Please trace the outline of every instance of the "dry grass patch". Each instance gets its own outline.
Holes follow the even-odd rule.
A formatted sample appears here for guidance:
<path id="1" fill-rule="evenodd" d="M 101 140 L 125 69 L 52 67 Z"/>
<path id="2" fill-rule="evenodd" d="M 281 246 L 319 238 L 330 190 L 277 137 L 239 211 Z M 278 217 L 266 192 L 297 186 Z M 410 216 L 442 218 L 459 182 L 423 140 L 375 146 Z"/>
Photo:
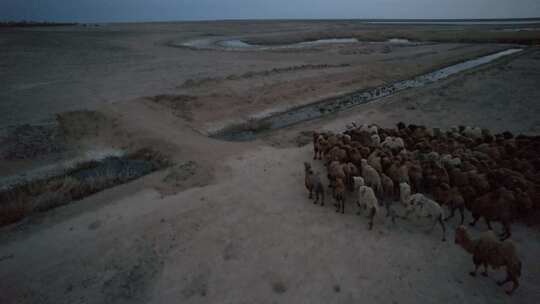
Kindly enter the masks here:
<path id="1" fill-rule="evenodd" d="M 144 149 L 121 158 L 117 157 L 110 157 L 100 161 L 91 161 L 78 164 L 62 175 L 26 182 L 0 191 L 0 226 L 7 225 L 18 221 L 33 213 L 46 211 L 83 198 L 98 192 L 133 180 L 161 169 L 170 165 L 169 161 L 158 153 Z"/>

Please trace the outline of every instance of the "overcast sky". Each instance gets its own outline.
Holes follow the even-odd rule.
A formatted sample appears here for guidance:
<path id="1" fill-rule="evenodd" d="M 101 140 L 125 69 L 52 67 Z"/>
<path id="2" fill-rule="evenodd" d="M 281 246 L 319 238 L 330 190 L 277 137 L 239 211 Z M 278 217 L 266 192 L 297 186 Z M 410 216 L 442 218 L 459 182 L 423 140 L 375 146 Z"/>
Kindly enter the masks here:
<path id="1" fill-rule="evenodd" d="M 234 19 L 314 18 L 511 18 L 540 17 L 540 0 L 0 0 L 0 20 L 68 21 L 89 22 L 184 20 Z"/>

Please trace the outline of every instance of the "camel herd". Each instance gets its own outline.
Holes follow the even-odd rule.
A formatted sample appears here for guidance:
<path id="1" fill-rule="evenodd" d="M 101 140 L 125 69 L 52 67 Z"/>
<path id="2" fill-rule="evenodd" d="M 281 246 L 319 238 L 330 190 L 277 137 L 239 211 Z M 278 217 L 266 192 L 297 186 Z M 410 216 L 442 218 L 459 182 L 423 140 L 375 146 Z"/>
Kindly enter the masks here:
<path id="1" fill-rule="evenodd" d="M 521 266 L 514 243 L 510 239 L 512 222 L 540 208 L 540 137 L 520 135 L 516 136 L 509 132 L 494 134 L 485 129 L 461 126 L 445 131 L 424 126 L 399 124 L 394 128 L 384 128 L 374 125 L 357 125 L 353 122 L 344 133 L 313 132 L 313 160 L 321 160 L 326 168 L 326 177 L 337 212 L 345 213 L 346 198 L 353 195 L 360 211 L 368 210 L 370 220 L 368 226 L 372 230 L 374 217 L 384 209 L 393 222 L 398 215 L 394 207 L 402 206 L 405 211 L 402 218 L 408 218 L 411 213 L 433 219 L 433 226 L 440 225 L 442 232 L 442 241 L 446 240 L 446 221 L 454 217 L 456 211 L 460 212 L 460 226 L 456 229 L 455 242 L 473 255 L 475 270 L 471 275 L 476 275 L 477 267 L 484 266 L 483 274 L 487 275 L 487 266 L 506 266 L 507 278 L 501 284 L 513 281 L 513 287 L 508 293 L 512 293 L 519 285 Z M 315 172 L 310 162 L 304 162 L 305 184 L 311 198 L 315 193 L 315 202 L 324 205 L 326 187 L 320 172 Z M 473 227 L 480 218 L 484 218 L 489 230 L 476 239 L 472 239 L 464 226 L 465 210 L 469 210 L 474 220 L 469 224 Z M 504 230 L 497 237 L 492 230 L 491 222 L 500 222 Z"/>

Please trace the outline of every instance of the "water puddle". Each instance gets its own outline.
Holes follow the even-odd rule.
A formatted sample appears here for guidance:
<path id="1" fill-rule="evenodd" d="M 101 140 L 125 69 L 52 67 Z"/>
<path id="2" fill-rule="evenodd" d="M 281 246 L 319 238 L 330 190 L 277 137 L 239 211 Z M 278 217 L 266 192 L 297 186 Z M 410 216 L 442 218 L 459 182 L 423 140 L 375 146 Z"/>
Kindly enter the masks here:
<path id="1" fill-rule="evenodd" d="M 307 41 L 294 44 L 290 45 L 291 47 L 298 46 L 311 46 L 315 45 L 334 44 L 341 44 L 354 43 L 358 43 L 359 41 L 358 39 L 354 38 L 333 38 L 331 39 L 321 39 L 313 41 Z"/>
<path id="2" fill-rule="evenodd" d="M 421 87 L 449 77 L 458 73 L 486 64 L 502 57 L 507 56 L 521 51 L 524 49 L 507 49 L 507 50 L 470 60 L 428 73 L 409 80 L 400 81 L 389 85 L 377 87 L 327 99 L 321 101 L 316 103 L 303 106 L 284 112 L 272 115 L 259 119 L 253 119 L 246 123 L 229 127 L 215 133 L 210 137 L 231 141 L 246 141 L 253 140 L 260 134 L 272 130 L 287 127 L 297 123 L 314 119 L 331 114 L 384 97 L 389 96 L 404 90 Z"/>
<path id="3" fill-rule="evenodd" d="M 407 39 L 397 38 L 392 38 L 386 41 L 389 43 L 394 44 L 409 44 L 413 43 L 411 41 Z"/>
<path id="4" fill-rule="evenodd" d="M 185 47 L 197 49 L 210 49 L 212 44 L 213 44 L 213 40 L 211 39 L 195 39 L 197 40 L 192 40 L 179 44 L 173 43 L 170 45 L 174 46 Z"/>
<path id="5" fill-rule="evenodd" d="M 356 43 L 361 42 L 355 38 L 333 38 L 331 39 L 322 39 L 311 41 L 306 41 L 292 44 L 271 46 L 265 45 L 250 44 L 239 39 L 224 40 L 215 42 L 211 39 L 201 39 L 189 41 L 180 45 L 182 46 L 200 49 L 213 49 L 220 48 L 230 50 L 273 50 L 297 48 L 303 48 L 329 44 L 343 44 Z"/>
<path id="6" fill-rule="evenodd" d="M 78 170 L 70 172 L 68 176 L 72 177 L 82 182 L 92 181 L 93 180 L 103 178 L 107 179 L 108 178 L 118 180 L 123 180 L 127 181 L 144 176 L 156 170 L 159 166 L 148 160 L 116 157 L 109 157 L 107 158 L 95 163 L 87 168 L 82 168 Z"/>
<path id="7" fill-rule="evenodd" d="M 224 40 L 218 41 L 210 39 L 201 39 L 189 41 L 181 44 L 180 46 L 188 47 L 198 49 L 219 49 L 232 51 L 253 50 L 261 51 L 266 50 L 272 50 L 295 49 L 307 48 L 325 45 L 336 44 L 371 43 L 400 45 L 409 44 L 418 44 L 415 42 L 401 38 L 392 38 L 385 41 L 362 41 L 355 38 L 333 38 L 329 39 L 320 39 L 311 41 L 307 41 L 290 44 L 280 45 L 265 45 L 251 44 L 239 39 Z"/>
<path id="8" fill-rule="evenodd" d="M 217 43 L 218 46 L 229 49 L 232 48 L 237 49 L 241 49 L 256 48 L 260 46 L 249 44 L 241 40 L 224 40 L 226 41 L 221 41 Z"/>

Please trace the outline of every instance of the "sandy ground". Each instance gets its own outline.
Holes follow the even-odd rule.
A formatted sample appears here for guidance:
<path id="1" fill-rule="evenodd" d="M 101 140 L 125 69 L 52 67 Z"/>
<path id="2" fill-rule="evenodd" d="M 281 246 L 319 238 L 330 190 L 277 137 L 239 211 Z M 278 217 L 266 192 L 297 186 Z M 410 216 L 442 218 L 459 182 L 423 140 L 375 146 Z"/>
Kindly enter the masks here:
<path id="1" fill-rule="evenodd" d="M 406 78 L 448 63 L 495 51 L 504 47 L 488 44 L 458 44 L 463 36 L 481 33 L 487 37 L 499 26 L 469 28 L 461 26 L 378 26 L 348 21 L 323 21 L 317 22 L 283 21 L 279 22 L 221 22 L 130 24 L 111 24 L 98 27 L 71 27 L 20 29 L 2 29 L 0 37 L 0 79 L 2 83 L 0 110 L 0 127 L 30 122 L 34 123 L 51 120 L 56 112 L 86 108 L 96 109 L 106 103 L 167 94 L 193 95 L 196 99 L 195 106 L 219 106 L 221 110 L 241 108 L 244 114 L 255 106 L 268 108 L 271 103 L 301 102 L 317 97 L 379 84 L 383 82 Z M 333 45 L 317 47 L 307 50 L 293 50 L 262 52 L 201 51 L 172 46 L 185 42 L 206 37 L 226 40 L 230 38 L 257 39 L 267 43 L 284 43 L 329 36 L 365 38 L 366 43 L 347 45 Z M 307 65 L 334 65 L 347 64 L 346 68 L 307 69 L 238 81 L 219 81 L 222 85 L 211 84 L 196 90 L 182 87 L 187 82 L 210 78 L 217 79 Z M 419 47 L 371 44 L 370 41 L 410 35 L 414 38 L 429 37 L 450 34 L 445 44 L 435 44 Z M 537 37 L 540 41 L 540 30 L 521 33 L 499 33 L 503 35 Z M 203 121 L 217 117 L 195 114 L 195 118 Z"/>
<path id="2" fill-rule="evenodd" d="M 117 148 L 151 147 L 170 156 L 177 166 L 102 192 L 75 203 L 30 218 L 20 223 L 0 229 L 0 303 L 397 303 L 536 303 L 540 301 L 540 233 L 537 227 L 514 226 L 514 238 L 524 265 L 521 286 L 511 298 L 493 281 L 504 276 L 502 272 L 490 272 L 490 278 L 468 276 L 472 266 L 472 258 L 452 242 L 456 221 L 449 223 L 448 242 L 441 242 L 438 228 L 428 234 L 429 222 L 399 221 L 395 224 L 381 217 L 376 220 L 374 230 L 368 232 L 366 215 L 357 215 L 352 196 L 347 199 L 346 215 L 336 214 L 329 198 L 325 207 L 315 206 L 308 199 L 303 184 L 302 162 L 312 158 L 310 146 L 297 147 L 306 139 L 301 132 L 316 129 L 341 129 L 350 121 L 374 122 L 387 126 L 403 121 L 445 127 L 460 123 L 516 132 L 539 133 L 540 53 L 536 47 L 511 60 L 504 60 L 423 88 L 404 92 L 340 114 L 277 131 L 255 142 L 233 143 L 210 139 L 199 132 L 208 119 L 218 121 L 255 114 L 285 104 L 289 97 L 299 94 L 298 103 L 335 92 L 341 82 L 351 82 L 345 89 L 369 84 L 368 80 L 354 81 L 361 69 L 373 83 L 387 81 L 480 52 L 504 48 L 500 45 L 473 45 L 437 44 L 395 50 L 389 55 L 355 55 L 350 67 L 317 70 L 309 69 L 276 75 L 272 74 L 237 80 L 227 80 L 227 75 L 241 75 L 248 71 L 313 63 L 344 63 L 340 57 L 327 55 L 338 53 L 344 47 L 332 46 L 307 54 L 273 53 L 260 54 L 183 50 L 188 57 L 171 59 L 178 49 L 162 46 L 153 60 L 162 62 L 119 87 L 110 74 L 101 79 L 92 72 L 76 86 L 87 89 L 105 80 L 111 87 L 96 90 L 116 102 L 97 103 L 85 93 L 74 89 L 75 108 L 96 105 L 115 122 L 93 135 L 93 142 Z M 208 105 L 209 99 L 190 109 L 191 114 L 144 97 L 168 94 L 201 97 L 208 93 L 220 98 L 227 90 L 236 94 L 218 108 Z M 28 97 L 41 93 L 44 99 L 57 97 L 58 104 L 49 103 L 50 113 L 65 107 L 69 94 L 54 85 L 48 93 L 31 89 L 26 97 L 8 89 L 8 96 L 28 107 L 32 104 Z M 177 59 L 198 66 L 183 75 L 170 73 Z M 168 33 L 169 25 L 162 25 L 161 32 L 154 29 L 145 33 L 163 42 L 178 33 Z M 188 78 L 202 79 L 219 77 L 196 88 L 177 87 Z M 193 162 L 194 173 L 188 178 L 174 173 L 185 162 Z M 317 86 L 317 93 L 286 90 L 297 85 L 303 87 Z M 32 114 L 11 120 L 30 121 L 38 116 L 42 119 L 48 115 Z M 240 101 L 251 94 L 261 97 L 253 105 Z M 113 64 L 110 68 L 120 80 L 126 72 Z M 234 24 L 223 35 L 238 35 Z M 207 67 L 196 61 L 205 52 Z M 133 32 L 127 41 L 140 45 Z M 185 29 L 185 38 L 200 36 Z M 146 82 L 149 88 L 137 87 L 137 81 Z M 17 116 L 17 111 L 3 103 L 4 107 Z M 264 102 L 264 95 L 274 96 L 270 102 Z M 210 62 L 208 54 L 220 54 Z M 204 26 L 216 30 L 217 26 L 210 23 Z M 215 68 L 222 75 L 209 75 Z M 430 51 L 437 54 L 413 56 Z M 318 60 L 308 60 L 309 56 L 320 56 Z M 170 94 L 164 87 L 175 87 Z M 486 228 L 479 225 L 475 233 Z"/>

